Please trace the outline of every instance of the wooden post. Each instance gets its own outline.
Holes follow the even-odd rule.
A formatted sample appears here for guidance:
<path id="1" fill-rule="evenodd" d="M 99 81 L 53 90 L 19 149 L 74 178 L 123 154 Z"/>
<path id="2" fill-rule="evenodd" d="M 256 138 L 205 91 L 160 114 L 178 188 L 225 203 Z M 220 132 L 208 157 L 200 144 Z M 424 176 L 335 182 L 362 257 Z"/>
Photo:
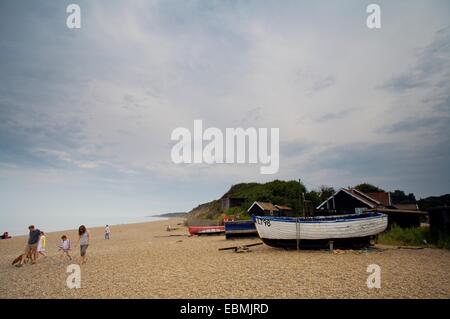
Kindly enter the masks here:
<path id="1" fill-rule="evenodd" d="M 309 212 L 307 212 L 307 210 L 305 206 L 306 206 L 305 203 L 305 195 L 306 194 L 302 193 L 302 200 L 303 216 L 305 217 L 309 217 Z"/>
<path id="2" fill-rule="evenodd" d="M 300 216 L 304 216 L 303 199 L 304 194 L 303 193 L 301 189 L 302 187 L 301 179 L 299 179 L 299 188 L 300 186 L 299 191 L 300 189 L 299 196 L 299 212 Z"/>

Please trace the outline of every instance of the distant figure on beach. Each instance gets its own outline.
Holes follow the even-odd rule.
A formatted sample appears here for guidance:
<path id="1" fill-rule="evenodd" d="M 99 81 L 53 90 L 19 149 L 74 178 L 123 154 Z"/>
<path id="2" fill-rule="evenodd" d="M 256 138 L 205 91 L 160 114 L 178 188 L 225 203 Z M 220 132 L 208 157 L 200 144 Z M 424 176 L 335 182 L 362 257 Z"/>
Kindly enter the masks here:
<path id="1" fill-rule="evenodd" d="M 171 231 L 179 229 L 177 227 L 173 227 L 169 225 L 166 226 L 166 231 Z"/>
<path id="2" fill-rule="evenodd" d="M 40 237 L 37 248 L 37 257 L 39 257 L 39 255 L 43 255 L 41 256 L 46 257 L 45 249 L 46 245 L 46 238 L 45 233 L 41 231 L 40 236 Z"/>
<path id="3" fill-rule="evenodd" d="M 31 264 L 35 264 L 36 262 L 37 248 L 41 233 L 40 229 L 35 229 L 35 225 L 31 225 L 28 227 L 29 231 L 29 236 L 27 244 L 25 249 L 24 256 L 30 255 L 31 259 Z M 18 267 L 21 267 L 25 261 L 26 258 L 22 258 L 19 264 L 15 265 Z"/>
<path id="4" fill-rule="evenodd" d="M 0 239 L 10 239 L 11 237 L 8 232 L 4 232 L 3 235 L 0 236 Z"/>
<path id="5" fill-rule="evenodd" d="M 65 234 L 61 238 L 61 240 L 58 251 L 61 251 L 60 258 L 61 259 L 65 256 L 66 256 L 70 259 L 68 260 L 72 260 L 72 258 L 69 253 L 70 249 L 71 251 L 71 246 L 70 241 Z"/>
<path id="6" fill-rule="evenodd" d="M 110 238 L 110 232 L 111 234 L 110 230 L 109 225 L 106 225 L 105 230 L 104 236 L 105 240 L 109 240 Z"/>
<path id="7" fill-rule="evenodd" d="M 89 232 L 83 224 L 79 228 L 78 232 L 79 236 L 80 252 L 81 260 L 81 264 L 85 264 L 87 260 L 86 252 L 89 245 L 90 238 L 90 234 Z"/>

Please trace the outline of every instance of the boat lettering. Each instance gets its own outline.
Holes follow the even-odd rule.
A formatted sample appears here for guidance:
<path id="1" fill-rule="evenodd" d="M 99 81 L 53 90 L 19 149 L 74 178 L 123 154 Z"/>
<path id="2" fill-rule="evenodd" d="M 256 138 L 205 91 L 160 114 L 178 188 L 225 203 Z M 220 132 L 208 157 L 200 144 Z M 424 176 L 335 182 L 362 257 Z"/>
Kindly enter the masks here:
<path id="1" fill-rule="evenodd" d="M 270 220 L 263 219 L 257 218 L 256 220 L 258 224 L 267 226 L 268 227 L 272 226 L 271 225 Z"/>

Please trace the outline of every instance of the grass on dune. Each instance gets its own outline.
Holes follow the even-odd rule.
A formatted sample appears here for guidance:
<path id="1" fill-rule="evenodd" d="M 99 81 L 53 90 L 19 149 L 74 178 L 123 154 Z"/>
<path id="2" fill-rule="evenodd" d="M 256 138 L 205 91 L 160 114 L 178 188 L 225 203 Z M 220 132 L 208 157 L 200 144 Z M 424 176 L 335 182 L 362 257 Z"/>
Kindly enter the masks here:
<path id="1" fill-rule="evenodd" d="M 450 236 L 443 234 L 439 234 L 436 238 L 432 238 L 429 227 L 402 228 L 394 224 L 390 229 L 383 233 L 378 236 L 378 243 L 382 244 L 391 245 L 417 246 L 428 247 L 433 247 L 450 249 Z"/>

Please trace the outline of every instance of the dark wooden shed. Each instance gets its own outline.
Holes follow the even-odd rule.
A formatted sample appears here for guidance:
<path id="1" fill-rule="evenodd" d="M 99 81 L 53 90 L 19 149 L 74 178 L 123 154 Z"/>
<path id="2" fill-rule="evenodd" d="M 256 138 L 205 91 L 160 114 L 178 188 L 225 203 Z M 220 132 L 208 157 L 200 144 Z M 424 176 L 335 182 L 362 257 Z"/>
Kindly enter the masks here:
<path id="1" fill-rule="evenodd" d="M 420 227 L 421 221 L 426 218 L 427 213 L 422 211 L 412 210 L 391 209 L 383 208 L 376 208 L 369 211 L 374 211 L 382 213 L 388 215 L 388 228 L 395 224 L 403 228 L 407 228 Z"/>
<path id="2" fill-rule="evenodd" d="M 428 209 L 430 229 L 431 234 L 434 238 L 438 238 L 440 234 L 445 234 L 450 235 L 450 206 L 442 206 L 438 207 L 430 208 Z"/>
<path id="3" fill-rule="evenodd" d="M 421 222 L 426 217 L 426 212 L 417 210 L 417 206 L 415 203 L 407 204 L 392 204 L 389 192 L 364 193 L 352 188 L 347 189 L 342 188 L 318 206 L 314 214 L 315 216 L 328 215 L 335 215 L 361 213 L 364 211 L 377 211 L 388 215 L 388 221 L 389 227 L 394 224 L 404 228 L 419 227 Z"/>
<path id="4" fill-rule="evenodd" d="M 346 189 L 342 188 L 322 203 L 317 207 L 317 211 L 334 211 L 339 214 L 345 213 L 348 214 L 362 212 L 362 210 L 374 208 L 381 205 L 381 203 L 373 199 L 369 196 L 355 189 Z"/>
<path id="5" fill-rule="evenodd" d="M 250 207 L 247 211 L 250 215 L 261 216 L 275 216 L 279 217 L 284 216 L 288 216 L 292 215 L 292 210 L 290 207 L 279 205 L 273 205 L 272 203 L 268 202 L 261 202 L 255 201 Z"/>
<path id="6" fill-rule="evenodd" d="M 222 211 L 226 211 L 230 208 L 234 207 L 238 207 L 242 205 L 245 201 L 245 199 L 244 198 L 230 197 L 226 197 L 221 199 L 221 209 Z"/>

